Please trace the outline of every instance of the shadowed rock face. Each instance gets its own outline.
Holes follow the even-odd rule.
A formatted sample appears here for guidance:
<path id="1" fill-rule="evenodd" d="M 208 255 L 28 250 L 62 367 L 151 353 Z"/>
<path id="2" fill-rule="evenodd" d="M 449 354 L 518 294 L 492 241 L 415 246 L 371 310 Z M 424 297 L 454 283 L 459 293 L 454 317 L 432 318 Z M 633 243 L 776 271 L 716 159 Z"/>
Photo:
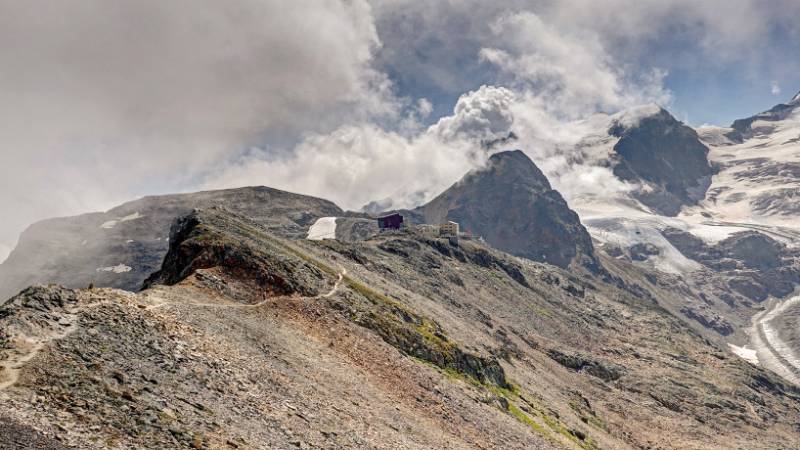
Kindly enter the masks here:
<path id="1" fill-rule="evenodd" d="M 70 287 L 86 287 L 90 282 L 98 286 L 138 290 L 147 276 L 158 269 L 169 245 L 170 226 L 176 218 L 188 214 L 194 209 L 223 205 L 231 211 L 245 215 L 279 235 L 289 237 L 303 237 L 312 223 L 320 217 L 342 215 L 342 210 L 330 201 L 264 187 L 248 187 L 237 189 L 148 197 L 126 203 L 104 213 L 91 213 L 73 217 L 50 219 L 34 224 L 22 234 L 19 244 L 6 261 L 0 265 L 0 303 L 28 285 L 39 283 L 58 283 Z"/>
<path id="2" fill-rule="evenodd" d="M 565 268 L 574 262 L 589 266 L 596 265 L 591 239 L 576 213 L 570 209 L 561 195 L 551 187 L 546 177 L 523 152 L 517 150 L 497 153 L 491 156 L 485 169 L 469 173 L 458 182 L 427 204 L 414 211 L 424 216 L 424 222 L 435 224 L 450 220 L 459 223 L 462 228 L 482 237 L 494 247 L 515 255 Z"/>
<path id="3" fill-rule="evenodd" d="M 678 214 L 682 206 L 695 204 L 704 197 L 714 171 L 707 158 L 708 148 L 700 141 L 696 132 L 691 128 L 678 121 L 662 108 L 657 114 L 644 118 L 636 126 L 628 127 L 619 124 L 609 129 L 609 133 L 620 138 L 614 149 L 615 153 L 613 173 L 622 180 L 646 185 L 648 189 L 643 189 L 635 193 L 638 200 L 658 213 L 670 216 L 674 216 Z"/>

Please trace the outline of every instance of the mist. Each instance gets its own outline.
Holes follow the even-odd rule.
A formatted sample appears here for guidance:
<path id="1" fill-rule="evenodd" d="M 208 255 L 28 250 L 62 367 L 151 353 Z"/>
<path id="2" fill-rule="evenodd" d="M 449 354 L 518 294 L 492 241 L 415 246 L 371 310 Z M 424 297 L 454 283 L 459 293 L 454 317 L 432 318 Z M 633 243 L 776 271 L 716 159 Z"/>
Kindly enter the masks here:
<path id="1" fill-rule="evenodd" d="M 386 200 L 394 207 L 410 207 L 433 197 L 468 171 L 482 166 L 492 151 L 481 144 L 514 133 L 518 138 L 507 146 L 525 150 L 569 201 L 598 189 L 609 195 L 631 189 L 595 162 L 599 155 L 581 153 L 581 142 L 603 131 L 613 115 L 641 105 L 661 105 L 682 118 L 693 94 L 682 91 L 681 73 L 698 66 L 720 78 L 732 72 L 743 74 L 730 89 L 739 92 L 796 92 L 800 58 L 786 57 L 797 54 L 799 3 L 786 0 L 766 3 L 749 0 L 694 2 L 682 0 L 664 2 L 512 1 L 493 5 L 470 0 L 448 2 L 340 0 L 320 1 L 235 0 L 223 3 L 208 0 L 25 2 L 0 0 L 0 128 L 2 138 L 0 260 L 30 223 L 46 218 L 104 209 L 142 195 L 250 185 L 264 185 L 328 198 L 352 210 L 374 200 Z M 723 91 L 717 101 L 731 101 Z M 623 8 L 625 15 L 607 13 Z"/>

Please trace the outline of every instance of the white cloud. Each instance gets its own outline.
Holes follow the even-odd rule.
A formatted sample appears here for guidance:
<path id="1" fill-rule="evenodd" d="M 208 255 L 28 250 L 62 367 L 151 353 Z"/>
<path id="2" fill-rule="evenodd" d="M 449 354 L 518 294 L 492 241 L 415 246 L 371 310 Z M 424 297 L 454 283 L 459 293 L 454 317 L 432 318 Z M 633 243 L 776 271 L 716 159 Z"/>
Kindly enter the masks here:
<path id="1" fill-rule="evenodd" d="M 269 158 L 260 152 L 229 167 L 219 176 L 208 182 L 207 189 L 233 185 L 266 184 L 274 187 L 328 198 L 349 209 L 358 209 L 371 201 L 391 198 L 392 202 L 385 205 L 397 208 L 412 207 L 435 196 L 470 170 L 484 163 L 487 155 L 481 149 L 481 141 L 496 134 L 507 135 L 513 119 L 510 107 L 514 94 L 506 89 L 486 86 L 463 95 L 456 104 L 453 115 L 443 118 L 435 124 L 410 136 L 384 129 L 372 123 L 363 123 L 343 126 L 330 133 L 310 135 L 287 155 Z"/>
<path id="2" fill-rule="evenodd" d="M 12 249 L 9 245 L 7 245 L 0 243 L 0 263 L 4 262 L 6 260 L 10 253 Z"/>
<path id="3" fill-rule="evenodd" d="M 773 55 L 770 30 L 780 29 L 797 37 L 800 2 L 792 0 L 627 1 L 565 0 L 551 3 L 537 0 L 427 2 L 418 0 L 232 0 L 224 3 L 210 0 L 84 0 L 80 2 L 0 0 L 0 138 L 0 203 L 4 220 L 0 227 L 0 245 L 9 245 L 23 227 L 35 219 L 107 207 L 136 195 L 199 188 L 263 184 L 326 197 L 354 209 L 371 200 L 394 195 L 398 205 L 408 206 L 427 198 L 485 160 L 479 141 L 505 136 L 512 129 L 519 139 L 512 145 L 526 150 L 569 198 L 594 190 L 621 192 L 628 188 L 596 163 L 603 156 L 580 146 L 584 138 L 602 127 L 609 117 L 595 115 L 599 111 L 613 113 L 639 104 L 669 104 L 670 92 L 663 86 L 668 69 L 699 70 L 732 63 L 758 80 L 788 81 L 780 76 L 756 77 L 765 66 L 796 77 L 798 62 L 779 54 L 781 64 L 766 64 Z M 427 128 L 444 101 L 462 95 L 451 113 Z"/>
<path id="4" fill-rule="evenodd" d="M 513 117 L 509 109 L 510 105 L 515 101 L 515 94 L 510 90 L 502 87 L 486 86 L 481 86 L 478 90 L 461 96 L 456 104 L 452 115 L 441 118 L 431 129 L 442 141 L 447 142 L 459 139 L 470 139 L 475 142 L 507 136 L 513 124 Z"/>
<path id="5" fill-rule="evenodd" d="M 427 118 L 432 113 L 433 109 L 433 105 L 428 99 L 424 98 L 420 98 L 417 102 L 416 109 L 417 112 L 421 118 Z"/>
<path id="6" fill-rule="evenodd" d="M 781 94 L 781 89 L 779 83 L 776 81 L 772 81 L 771 84 L 771 91 L 772 95 L 776 96 Z"/>
<path id="7" fill-rule="evenodd" d="M 664 72 L 650 71 L 640 80 L 633 80 L 601 45 L 597 35 L 587 30 L 574 34 L 546 23 L 538 16 L 530 12 L 503 15 L 492 24 L 491 29 L 498 37 L 497 43 L 503 47 L 483 48 L 480 53 L 482 58 L 495 65 L 516 84 L 535 93 L 539 97 L 548 100 L 547 110 L 565 117 L 579 118 L 596 111 L 616 111 L 628 106 L 650 101 L 665 103 L 669 101 L 669 94 L 663 88 Z"/>
<path id="8" fill-rule="evenodd" d="M 374 51 L 380 46 L 369 6 L 365 0 L 296 1 L 266 0 L 237 0 L 222 2 L 207 0 L 86 0 L 79 2 L 43 1 L 34 3 L 0 0 L 0 110 L 0 181 L 0 203 L 3 209 L 0 242 L 14 242 L 17 232 L 36 219 L 107 207 L 138 194 L 192 188 L 198 174 L 213 170 L 219 161 L 266 137 L 272 141 L 291 142 L 304 133 L 333 129 L 346 122 L 394 117 L 396 109 L 387 78 L 371 66 Z"/>

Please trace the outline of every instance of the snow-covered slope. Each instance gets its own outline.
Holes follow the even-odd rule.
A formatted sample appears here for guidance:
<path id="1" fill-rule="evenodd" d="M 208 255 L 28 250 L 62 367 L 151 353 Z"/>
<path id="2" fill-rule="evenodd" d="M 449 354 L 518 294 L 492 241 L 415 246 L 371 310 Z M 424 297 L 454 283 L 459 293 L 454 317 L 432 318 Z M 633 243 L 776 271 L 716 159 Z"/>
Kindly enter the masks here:
<path id="1" fill-rule="evenodd" d="M 306 239 L 313 240 L 334 239 L 336 236 L 336 217 L 322 217 L 317 220 L 309 229 Z"/>
<path id="2" fill-rule="evenodd" d="M 594 238 L 604 245 L 625 249 L 640 243 L 648 243 L 656 247 L 647 258 L 633 258 L 640 263 L 668 273 L 684 273 L 700 269 L 699 265 L 685 257 L 660 233 L 667 229 L 677 229 L 689 233 L 710 245 L 714 245 L 738 232 L 757 230 L 791 247 L 800 245 L 800 93 L 792 101 L 780 108 L 781 115 L 757 115 L 750 125 L 752 131 L 740 143 L 731 138 L 733 128 L 702 127 L 697 130 L 697 139 L 708 148 L 707 157 L 715 172 L 697 204 L 684 204 L 675 216 L 667 216 L 642 201 L 642 193 L 658 189 L 650 180 L 624 180 L 630 188 L 609 192 L 601 190 L 568 197 L 569 205 L 576 210 Z M 584 139 L 578 150 L 585 154 L 608 154 L 608 164 L 614 166 L 620 139 L 604 129 Z M 684 169 L 672 167 L 684 157 L 680 154 L 662 156 L 663 149 L 652 148 L 664 162 L 662 178 L 679 177 Z M 643 120 L 663 114 L 663 110 L 640 110 L 634 112 L 638 122 L 629 120 L 624 113 L 611 118 L 610 124 L 621 123 L 635 127 Z"/>
<path id="3" fill-rule="evenodd" d="M 608 155 L 605 161 L 595 158 L 595 164 L 611 168 L 626 188 L 612 191 L 601 189 L 567 197 L 570 206 L 577 211 L 600 250 L 613 257 L 629 260 L 654 274 L 659 283 L 674 283 L 674 289 L 686 292 L 686 304 L 664 305 L 715 331 L 730 343 L 733 352 L 752 361 L 756 352 L 764 365 L 779 373 L 789 370 L 776 362 L 796 361 L 793 357 L 800 349 L 765 344 L 764 336 L 756 336 L 753 330 L 763 329 L 766 319 L 775 330 L 782 325 L 781 306 L 796 296 L 800 285 L 800 97 L 800 93 L 789 102 L 748 118 L 735 121 L 731 128 L 701 127 L 693 135 L 678 126 L 663 110 L 643 109 L 611 117 L 608 130 L 598 129 L 595 135 L 587 136 L 576 151 L 586 155 Z M 629 164 L 639 176 L 620 176 L 619 164 L 622 133 L 614 130 L 614 123 L 634 129 L 646 123 L 650 130 L 634 134 L 639 165 Z M 695 190 L 691 180 L 706 173 L 681 166 L 688 159 L 696 165 L 712 167 L 710 179 L 699 179 Z M 667 191 L 667 208 L 661 208 L 664 202 L 652 202 L 651 192 Z M 681 201 L 676 214 L 669 214 L 675 199 Z M 678 178 L 677 190 L 670 191 L 672 178 Z M 684 139 L 677 141 L 673 135 L 679 128 Z M 708 150 L 703 153 L 698 144 L 705 146 Z M 771 314 L 762 313 L 769 305 Z"/>
<path id="4" fill-rule="evenodd" d="M 784 119 L 776 121 L 756 120 L 751 125 L 753 136 L 739 143 L 725 138 L 731 129 L 709 128 L 701 129 L 701 135 L 711 149 L 709 156 L 720 168 L 719 173 L 714 177 L 706 198 L 698 209 L 686 211 L 687 215 L 710 213 L 715 223 L 736 223 L 742 226 L 759 229 L 788 244 L 795 245 L 800 237 L 800 166 L 800 101 L 795 100 L 798 104 Z"/>
<path id="5" fill-rule="evenodd" d="M 682 254 L 661 233 L 669 228 L 691 233 L 712 245 L 745 228 L 737 227 L 724 227 L 709 223 L 709 217 L 695 215 L 699 205 L 704 203 L 706 189 L 712 181 L 715 169 L 709 160 L 710 151 L 695 131 L 674 119 L 669 113 L 659 107 L 640 107 L 608 117 L 607 122 L 599 121 L 596 132 L 584 138 L 576 150 L 583 162 L 602 167 L 609 167 L 620 183 L 617 189 L 584 189 L 571 196 L 571 190 L 559 186 L 560 190 L 567 193 L 570 206 L 576 210 L 592 236 L 609 254 L 630 258 L 637 264 L 671 274 L 685 274 L 700 270 L 703 266 Z M 689 216 L 683 212 L 689 209 L 693 211 Z"/>

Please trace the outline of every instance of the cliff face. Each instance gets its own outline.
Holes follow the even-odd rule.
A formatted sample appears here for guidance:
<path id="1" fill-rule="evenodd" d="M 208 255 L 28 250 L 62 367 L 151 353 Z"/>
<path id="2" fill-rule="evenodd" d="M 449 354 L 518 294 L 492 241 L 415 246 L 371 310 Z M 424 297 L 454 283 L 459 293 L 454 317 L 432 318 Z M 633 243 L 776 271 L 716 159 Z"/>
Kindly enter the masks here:
<path id="1" fill-rule="evenodd" d="M 551 187 L 546 177 L 523 152 L 518 150 L 498 153 L 491 156 L 485 168 L 469 173 L 454 185 L 427 204 L 417 209 L 427 223 L 436 224 L 449 220 L 459 222 L 461 229 L 483 237 L 493 247 L 515 255 L 564 267 L 574 263 L 592 266 L 596 264 L 591 238 L 575 212 L 571 210 L 560 194 Z"/>
<path id="2" fill-rule="evenodd" d="M 609 132 L 620 139 L 614 147 L 613 163 L 613 172 L 620 180 L 643 184 L 644 188 L 634 193 L 636 198 L 659 214 L 674 216 L 678 214 L 682 206 L 696 204 L 703 199 L 710 183 L 714 170 L 708 159 L 708 149 L 700 140 L 696 132 L 691 128 L 678 121 L 665 110 L 660 109 L 658 113 L 641 119 L 638 123 L 632 126 L 614 125 Z"/>

